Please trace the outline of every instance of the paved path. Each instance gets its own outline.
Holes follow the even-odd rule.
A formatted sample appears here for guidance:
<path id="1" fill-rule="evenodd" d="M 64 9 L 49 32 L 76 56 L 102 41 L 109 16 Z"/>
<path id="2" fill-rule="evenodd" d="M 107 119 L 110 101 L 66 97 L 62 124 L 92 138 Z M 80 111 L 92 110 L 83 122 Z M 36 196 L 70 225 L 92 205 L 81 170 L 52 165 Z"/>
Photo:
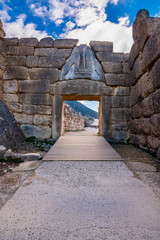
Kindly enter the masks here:
<path id="1" fill-rule="evenodd" d="M 95 160 L 99 161 L 104 160 L 122 160 L 122 159 L 118 153 L 109 145 L 103 137 L 99 136 L 94 132 L 88 130 L 87 132 L 70 133 L 64 134 L 66 135 L 59 138 L 59 139 L 49 152 L 48 152 L 44 158 L 44 160 L 50 161 L 57 160 L 83 160 L 81 161 L 90 160 Z"/>
<path id="2" fill-rule="evenodd" d="M 0 240 L 160 240 L 160 201 L 149 188 L 149 187 L 136 178 L 123 161 L 42 161 L 42 163 L 30 176 L 0 211 Z"/>

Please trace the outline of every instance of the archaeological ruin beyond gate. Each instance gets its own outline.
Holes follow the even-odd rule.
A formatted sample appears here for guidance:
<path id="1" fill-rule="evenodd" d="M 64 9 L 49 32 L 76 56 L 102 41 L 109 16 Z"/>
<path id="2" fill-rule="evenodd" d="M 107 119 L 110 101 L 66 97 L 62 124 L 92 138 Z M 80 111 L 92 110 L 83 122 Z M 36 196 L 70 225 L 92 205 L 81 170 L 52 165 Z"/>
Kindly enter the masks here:
<path id="1" fill-rule="evenodd" d="M 133 36 L 134 42 L 130 54 L 122 53 L 117 53 L 113 51 L 113 43 L 109 42 L 91 41 L 89 46 L 85 45 L 78 45 L 78 40 L 72 39 L 60 39 L 44 38 L 39 41 L 35 38 L 4 38 L 4 32 L 0 23 L 0 37 L 0 97 L 7 106 L 25 136 L 25 137 L 34 136 L 41 139 L 57 139 L 63 132 L 63 104 L 65 100 L 94 100 L 99 101 L 100 105 L 99 115 L 100 123 L 99 133 L 109 139 L 119 141 L 124 141 L 131 140 L 132 143 L 144 148 L 160 154 L 160 88 L 160 18 L 151 18 L 147 10 L 140 10 L 133 25 Z M 4 131 L 1 127 L 1 122 L 0 127 L 3 136 L 5 136 Z"/>

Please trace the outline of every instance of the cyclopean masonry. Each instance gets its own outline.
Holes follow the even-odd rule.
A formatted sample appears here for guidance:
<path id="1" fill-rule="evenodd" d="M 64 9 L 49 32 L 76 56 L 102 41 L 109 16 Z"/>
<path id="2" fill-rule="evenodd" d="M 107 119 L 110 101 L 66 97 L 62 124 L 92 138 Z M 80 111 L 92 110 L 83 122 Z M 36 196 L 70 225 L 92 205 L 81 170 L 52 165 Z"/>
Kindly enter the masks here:
<path id="1" fill-rule="evenodd" d="M 99 133 L 109 139 L 119 141 L 125 141 L 130 138 L 132 142 L 153 151 L 160 151 L 160 145 L 159 141 L 160 137 L 159 124 L 160 105 L 159 101 L 160 97 L 159 93 L 160 79 L 159 72 L 160 42 L 160 18 L 151 18 L 146 10 L 141 10 L 137 15 L 133 28 L 133 32 L 134 44 L 130 54 L 119 53 L 113 52 L 113 43 L 109 42 L 91 41 L 90 46 L 82 45 L 78 46 L 78 40 L 72 39 L 58 39 L 46 38 L 39 41 L 35 38 L 3 38 L 0 45 L 5 53 L 0 64 L 2 69 L 2 76 L 0 84 L 3 95 L 3 100 L 7 105 L 10 111 L 26 137 L 35 136 L 38 138 L 52 138 L 57 139 L 63 132 L 63 112 L 65 100 L 97 100 L 100 104 L 100 111 L 99 116 L 100 126 Z"/>

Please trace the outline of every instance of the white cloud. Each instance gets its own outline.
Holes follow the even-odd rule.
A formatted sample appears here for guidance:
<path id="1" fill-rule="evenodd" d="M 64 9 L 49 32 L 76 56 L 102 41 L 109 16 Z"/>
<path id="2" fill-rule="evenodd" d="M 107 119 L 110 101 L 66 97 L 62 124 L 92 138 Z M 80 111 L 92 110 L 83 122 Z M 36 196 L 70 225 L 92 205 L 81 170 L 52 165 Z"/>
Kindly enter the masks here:
<path id="1" fill-rule="evenodd" d="M 6 10 L 0 10 L 0 19 L 3 21 L 7 20 L 8 22 L 11 18 Z"/>
<path id="2" fill-rule="evenodd" d="M 61 19 L 57 19 L 55 22 L 55 23 L 57 26 L 61 25 L 64 21 Z"/>
<path id="3" fill-rule="evenodd" d="M 109 21 L 101 21 L 101 20 L 94 22 L 90 24 L 84 29 L 82 28 L 73 30 L 61 35 L 62 38 L 66 37 L 67 38 L 78 38 L 79 40 L 79 44 L 89 44 L 90 40 L 105 41 L 110 41 L 114 42 L 114 51 L 119 52 L 129 52 L 131 47 L 133 43 L 132 34 L 132 27 L 128 27 L 129 22 L 128 18 L 124 17 L 126 18 L 120 19 L 118 24 L 113 23 Z"/>
<path id="4" fill-rule="evenodd" d="M 36 25 L 32 23 L 29 23 L 25 25 L 24 22 L 26 18 L 26 16 L 27 15 L 23 14 L 19 16 L 15 22 L 6 23 L 8 22 L 4 21 L 4 29 L 6 33 L 6 37 L 16 37 L 20 38 L 25 37 L 35 37 L 39 39 L 49 36 L 48 35 L 45 31 L 40 31 L 36 30 Z"/>

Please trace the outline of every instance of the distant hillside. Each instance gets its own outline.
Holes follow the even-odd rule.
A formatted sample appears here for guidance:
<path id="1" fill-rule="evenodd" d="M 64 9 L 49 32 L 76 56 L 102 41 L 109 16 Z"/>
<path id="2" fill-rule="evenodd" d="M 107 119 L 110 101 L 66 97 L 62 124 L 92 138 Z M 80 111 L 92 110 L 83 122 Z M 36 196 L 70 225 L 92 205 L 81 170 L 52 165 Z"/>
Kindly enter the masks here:
<path id="1" fill-rule="evenodd" d="M 94 119 L 98 119 L 99 116 L 97 112 L 89 108 L 77 101 L 65 101 L 65 103 L 69 105 L 71 107 L 77 112 L 81 113 L 82 116 L 91 117 L 96 118 Z"/>

